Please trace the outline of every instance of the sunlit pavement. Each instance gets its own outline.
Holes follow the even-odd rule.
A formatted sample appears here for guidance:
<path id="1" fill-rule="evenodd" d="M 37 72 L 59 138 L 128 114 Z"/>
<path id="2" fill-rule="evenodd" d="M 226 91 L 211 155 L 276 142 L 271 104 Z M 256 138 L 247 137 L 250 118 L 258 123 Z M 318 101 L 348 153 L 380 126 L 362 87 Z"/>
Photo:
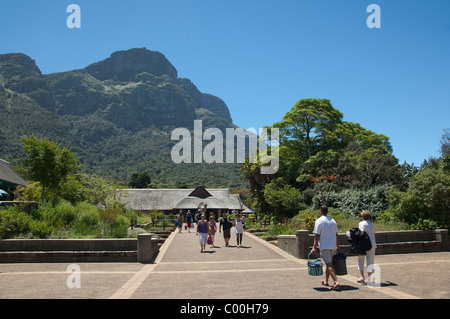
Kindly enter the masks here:
<path id="1" fill-rule="evenodd" d="M 307 274 L 306 259 L 298 259 L 253 235 L 245 232 L 242 247 L 236 248 L 236 240 L 232 228 L 232 236 L 229 247 L 225 247 L 224 239 L 221 233 L 216 234 L 215 247 L 211 248 L 207 244 L 207 252 L 201 253 L 198 236 L 193 232 L 174 232 L 166 241 L 153 264 L 125 263 L 89 263 L 67 264 L 60 263 L 34 264 L 0 264 L 0 298 L 5 299 L 17 298 L 28 299 L 184 299 L 192 300 L 211 299 L 241 300 L 246 299 L 411 299 L 420 298 L 433 299 L 450 298 L 450 279 L 447 274 L 450 261 L 450 252 L 385 255 L 376 255 L 375 262 L 379 268 L 378 287 L 369 287 L 356 282 L 359 276 L 356 256 L 347 257 L 347 275 L 337 277 L 342 286 L 340 291 L 333 291 L 321 285 L 322 277 L 314 277 Z"/>

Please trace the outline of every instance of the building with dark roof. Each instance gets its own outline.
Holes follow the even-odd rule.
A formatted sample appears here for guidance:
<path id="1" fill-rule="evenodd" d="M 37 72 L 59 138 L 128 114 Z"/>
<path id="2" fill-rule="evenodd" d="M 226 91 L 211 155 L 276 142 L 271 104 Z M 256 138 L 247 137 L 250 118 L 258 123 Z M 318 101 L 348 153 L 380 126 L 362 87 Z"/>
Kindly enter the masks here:
<path id="1" fill-rule="evenodd" d="M 252 213 L 239 199 L 239 194 L 231 194 L 228 188 L 212 189 L 207 189 L 202 186 L 200 186 L 195 189 L 126 189 L 118 191 L 117 195 L 122 202 L 126 204 L 126 208 L 144 212 L 148 212 L 157 211 L 167 213 L 176 213 L 189 210 L 193 213 L 200 209 L 205 209 L 208 215 L 212 212 L 216 218 L 221 217 L 223 213 L 233 211 L 239 212 L 245 214 Z"/>
<path id="2" fill-rule="evenodd" d="M 15 190 L 17 186 L 26 186 L 27 182 L 18 174 L 12 169 L 7 161 L 0 159 L 0 200 L 11 200 L 11 193 Z M 5 191 L 9 195 L 4 194 Z"/>

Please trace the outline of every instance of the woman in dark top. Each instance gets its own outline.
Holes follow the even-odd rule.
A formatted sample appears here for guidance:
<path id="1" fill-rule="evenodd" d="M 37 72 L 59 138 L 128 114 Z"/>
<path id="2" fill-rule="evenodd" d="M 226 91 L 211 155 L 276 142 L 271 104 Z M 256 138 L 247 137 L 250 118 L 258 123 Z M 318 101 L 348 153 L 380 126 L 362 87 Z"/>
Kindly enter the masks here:
<path id="1" fill-rule="evenodd" d="M 205 217 L 203 213 L 201 216 L 201 220 L 198 222 L 197 227 L 197 234 L 195 235 L 199 235 L 200 239 L 201 253 L 205 251 L 206 243 L 207 243 L 208 231 L 208 223 L 205 219 Z"/>

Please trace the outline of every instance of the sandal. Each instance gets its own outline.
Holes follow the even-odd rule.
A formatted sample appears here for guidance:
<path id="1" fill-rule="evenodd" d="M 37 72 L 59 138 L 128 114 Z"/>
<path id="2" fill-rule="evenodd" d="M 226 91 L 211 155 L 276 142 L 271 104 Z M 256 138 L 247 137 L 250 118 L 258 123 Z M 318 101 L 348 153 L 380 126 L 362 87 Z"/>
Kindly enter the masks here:
<path id="1" fill-rule="evenodd" d="M 329 284 L 327 283 L 325 283 L 322 279 L 321 284 L 324 286 L 329 286 Z"/>
<path id="2" fill-rule="evenodd" d="M 364 278 L 360 278 L 362 279 L 357 280 L 357 283 L 365 283 L 365 282 Z"/>
<path id="3" fill-rule="evenodd" d="M 340 291 L 341 289 L 341 287 L 339 283 L 337 283 L 330 289 L 336 291 Z"/>

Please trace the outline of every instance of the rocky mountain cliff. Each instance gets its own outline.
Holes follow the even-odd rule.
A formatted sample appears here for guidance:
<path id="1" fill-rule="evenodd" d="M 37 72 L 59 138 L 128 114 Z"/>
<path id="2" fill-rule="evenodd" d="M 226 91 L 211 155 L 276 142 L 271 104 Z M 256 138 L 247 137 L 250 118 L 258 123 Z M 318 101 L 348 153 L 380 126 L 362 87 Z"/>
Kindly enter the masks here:
<path id="1" fill-rule="evenodd" d="M 0 157 L 13 162 L 21 152 L 20 136 L 34 134 L 38 137 L 45 137 L 68 146 L 80 157 L 86 171 L 126 180 L 134 172 L 147 170 L 156 182 L 170 186 L 176 182 L 188 186 L 199 184 L 201 180 L 193 181 L 193 175 L 213 169 L 216 181 L 214 185 L 226 186 L 239 183 L 236 165 L 224 164 L 218 169 L 212 165 L 176 165 L 171 162 L 170 151 L 174 142 L 169 139 L 172 128 L 181 127 L 193 128 L 194 119 L 202 119 L 204 127 L 234 127 L 228 108 L 220 98 L 200 92 L 190 80 L 178 77 L 176 68 L 160 53 L 143 48 L 116 52 L 106 59 L 88 66 L 83 69 L 43 75 L 33 59 L 24 54 L 18 53 L 0 55 Z"/>

